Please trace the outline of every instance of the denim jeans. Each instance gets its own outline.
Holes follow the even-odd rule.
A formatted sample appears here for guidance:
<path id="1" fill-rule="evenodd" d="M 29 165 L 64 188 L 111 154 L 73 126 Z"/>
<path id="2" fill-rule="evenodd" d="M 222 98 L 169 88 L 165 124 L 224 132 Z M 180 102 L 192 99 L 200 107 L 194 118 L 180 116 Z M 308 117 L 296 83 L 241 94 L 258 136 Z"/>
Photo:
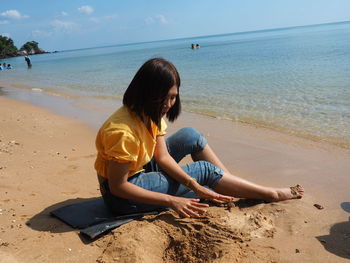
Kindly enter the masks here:
<path id="1" fill-rule="evenodd" d="M 173 179 L 161 170 L 153 158 L 149 163 L 144 166 L 145 170 L 129 178 L 128 181 L 138 186 L 151 191 L 177 196 L 188 197 L 196 197 L 190 189 Z M 180 162 L 187 154 L 194 154 L 201 151 L 207 145 L 207 140 L 197 131 L 189 126 L 181 129 L 171 136 L 166 141 L 167 147 L 170 154 L 176 162 Z M 121 198 L 110 193 L 107 179 L 101 185 L 105 203 L 113 213 L 118 215 L 129 214 L 166 209 L 165 207 L 141 203 Z M 180 167 L 189 175 L 196 179 L 199 184 L 206 186 L 213 189 L 219 182 L 222 177 L 223 173 L 222 169 L 217 167 L 210 163 L 205 161 L 197 161 Z"/>

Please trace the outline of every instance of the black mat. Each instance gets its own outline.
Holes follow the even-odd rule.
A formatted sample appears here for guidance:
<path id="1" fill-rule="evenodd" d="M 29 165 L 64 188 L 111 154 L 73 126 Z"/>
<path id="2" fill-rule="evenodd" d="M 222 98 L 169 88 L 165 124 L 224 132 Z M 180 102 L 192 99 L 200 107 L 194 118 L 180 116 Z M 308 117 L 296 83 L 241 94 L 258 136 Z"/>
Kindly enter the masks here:
<path id="1" fill-rule="evenodd" d="M 92 240 L 99 236 L 115 228 L 132 221 L 136 219 L 139 219 L 146 215 L 158 214 L 160 211 L 154 211 L 142 213 L 119 216 L 115 216 L 108 210 L 103 201 L 102 197 L 92 200 L 73 204 L 62 207 L 55 210 L 50 213 L 72 227 L 78 229 L 83 229 L 79 232 Z"/>

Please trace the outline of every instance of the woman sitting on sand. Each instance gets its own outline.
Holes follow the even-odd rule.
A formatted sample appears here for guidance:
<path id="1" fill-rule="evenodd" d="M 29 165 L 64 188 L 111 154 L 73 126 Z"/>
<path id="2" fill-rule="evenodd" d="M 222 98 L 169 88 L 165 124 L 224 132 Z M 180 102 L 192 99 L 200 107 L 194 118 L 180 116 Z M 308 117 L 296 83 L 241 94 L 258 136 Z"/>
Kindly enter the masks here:
<path id="1" fill-rule="evenodd" d="M 166 117 L 171 122 L 177 119 L 181 110 L 179 91 L 180 85 L 180 77 L 173 64 L 161 58 L 155 58 L 149 60 L 139 69 L 126 91 L 123 98 L 123 106 L 110 116 L 97 133 L 96 144 L 98 155 L 95 163 L 102 195 L 107 206 L 117 215 L 128 214 L 157 210 L 170 207 L 183 217 L 198 217 L 206 211 L 208 204 L 200 203 L 199 199 L 186 197 L 190 193 L 195 193 L 197 197 L 220 203 L 232 201 L 233 197 L 256 199 L 260 199 L 270 202 L 301 198 L 305 190 L 299 185 L 289 188 L 275 188 L 258 185 L 231 174 L 221 162 L 208 144 L 206 139 L 194 129 L 189 127 L 181 129 L 167 139 L 164 138 L 167 125 L 162 117 Z M 180 167 L 178 163 L 189 153 L 194 162 Z"/>

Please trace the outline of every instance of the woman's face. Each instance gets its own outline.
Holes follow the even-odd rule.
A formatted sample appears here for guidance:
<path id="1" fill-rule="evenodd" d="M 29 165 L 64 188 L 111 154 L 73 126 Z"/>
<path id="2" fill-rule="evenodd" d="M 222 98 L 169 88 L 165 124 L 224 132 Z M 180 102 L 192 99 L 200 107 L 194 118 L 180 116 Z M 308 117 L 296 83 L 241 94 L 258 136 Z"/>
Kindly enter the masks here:
<path id="1" fill-rule="evenodd" d="M 166 115 L 166 114 L 171 108 L 175 104 L 177 95 L 178 95 L 178 89 L 176 85 L 175 85 L 169 89 L 168 93 L 163 105 L 162 116 Z"/>

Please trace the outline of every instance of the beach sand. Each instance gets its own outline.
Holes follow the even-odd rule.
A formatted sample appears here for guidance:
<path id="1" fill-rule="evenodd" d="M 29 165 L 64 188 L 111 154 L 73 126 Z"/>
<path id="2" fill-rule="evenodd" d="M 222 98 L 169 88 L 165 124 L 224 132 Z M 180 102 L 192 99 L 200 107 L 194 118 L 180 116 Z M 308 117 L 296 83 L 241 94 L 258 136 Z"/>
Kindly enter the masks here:
<path id="1" fill-rule="evenodd" d="M 54 209 L 71 203 L 85 201 L 100 195 L 94 169 L 95 149 L 94 144 L 96 129 L 75 119 L 68 118 L 27 103 L 0 97 L 0 259 L 1 263 L 20 262 L 151 262 L 309 262 L 350 262 L 350 175 L 350 151 L 297 138 L 265 129 L 186 113 L 174 124 L 169 125 L 169 133 L 181 127 L 192 126 L 201 131 L 226 165 L 234 174 L 264 185 L 277 186 L 290 186 L 299 183 L 305 187 L 307 193 L 303 199 L 268 204 L 246 200 L 236 200 L 233 208 L 212 206 L 203 218 L 196 219 L 180 218 L 172 211 L 155 216 L 150 216 L 127 224 L 92 242 L 85 239 L 75 230 L 48 214 Z M 315 207 L 316 202 L 325 208 L 320 210 Z"/>

